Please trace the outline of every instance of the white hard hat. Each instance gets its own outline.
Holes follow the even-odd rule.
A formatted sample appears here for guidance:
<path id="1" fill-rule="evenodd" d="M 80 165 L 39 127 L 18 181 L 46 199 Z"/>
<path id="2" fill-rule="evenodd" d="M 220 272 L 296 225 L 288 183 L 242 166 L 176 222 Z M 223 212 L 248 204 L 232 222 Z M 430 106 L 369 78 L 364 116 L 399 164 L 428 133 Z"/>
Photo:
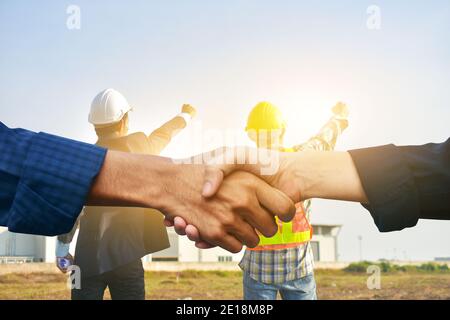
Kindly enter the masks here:
<path id="1" fill-rule="evenodd" d="M 108 125 L 116 123 L 120 121 L 132 108 L 127 101 L 123 95 L 117 91 L 113 89 L 109 88 L 102 91 L 93 99 L 90 110 L 89 117 L 88 121 L 92 124 L 96 126 Z"/>

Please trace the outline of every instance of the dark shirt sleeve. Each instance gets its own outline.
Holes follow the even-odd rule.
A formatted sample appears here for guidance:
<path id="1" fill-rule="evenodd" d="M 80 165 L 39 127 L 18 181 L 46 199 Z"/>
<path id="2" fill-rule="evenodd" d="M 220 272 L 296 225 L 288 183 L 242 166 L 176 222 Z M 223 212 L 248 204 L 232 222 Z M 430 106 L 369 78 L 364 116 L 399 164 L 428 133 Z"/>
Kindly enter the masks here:
<path id="1" fill-rule="evenodd" d="M 74 224 L 86 200 L 91 185 L 101 168 L 106 153 L 105 149 L 92 145 L 43 133 L 36 133 L 21 129 L 10 129 L 0 122 L 0 225 L 7 226 L 10 231 L 15 232 L 53 236 L 69 232 Z"/>
<path id="2" fill-rule="evenodd" d="M 432 143 L 420 146 L 400 146 L 390 145 L 349 151 L 354 162 L 370 204 L 364 204 L 365 208 L 369 210 L 379 230 L 383 232 L 394 231 L 409 227 L 415 226 L 420 218 L 450 220 L 450 138 L 446 142 L 438 144 Z"/>
<path id="3" fill-rule="evenodd" d="M 57 240 L 65 244 L 70 244 L 72 241 L 77 229 L 78 229 L 80 222 L 81 216 L 82 218 L 83 213 L 81 213 L 76 221 L 73 226 L 70 232 L 63 234 L 57 236 Z"/>

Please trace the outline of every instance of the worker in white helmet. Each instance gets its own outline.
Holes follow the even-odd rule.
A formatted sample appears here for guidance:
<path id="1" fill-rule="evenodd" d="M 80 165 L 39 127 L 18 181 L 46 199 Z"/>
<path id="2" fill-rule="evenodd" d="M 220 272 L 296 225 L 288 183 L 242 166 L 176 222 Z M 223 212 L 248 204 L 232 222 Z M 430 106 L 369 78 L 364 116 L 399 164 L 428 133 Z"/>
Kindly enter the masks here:
<path id="1" fill-rule="evenodd" d="M 75 253 L 75 259 L 69 254 L 69 246 L 75 232 L 77 224 L 69 234 L 58 236 L 56 251 L 58 268 L 64 273 L 71 264 L 77 265 L 81 271 L 81 289 L 72 288 L 72 300 L 84 299 L 95 300 L 102 299 L 106 288 L 108 286 L 112 299 L 145 299 L 145 292 L 144 273 L 141 258 L 148 254 L 168 248 L 169 244 L 167 233 L 163 221 L 163 215 L 156 210 L 137 208 L 99 207 L 85 207 L 83 216 L 79 221 L 80 228 Z M 128 134 L 129 112 L 132 108 L 123 95 L 113 89 L 107 89 L 97 94 L 92 103 L 88 121 L 93 124 L 98 138 L 97 145 L 110 149 L 127 152 L 157 155 L 167 146 L 173 136 L 186 126 L 196 113 L 196 109 L 187 104 L 183 105 L 180 113 L 157 129 L 149 135 L 139 132 Z"/>

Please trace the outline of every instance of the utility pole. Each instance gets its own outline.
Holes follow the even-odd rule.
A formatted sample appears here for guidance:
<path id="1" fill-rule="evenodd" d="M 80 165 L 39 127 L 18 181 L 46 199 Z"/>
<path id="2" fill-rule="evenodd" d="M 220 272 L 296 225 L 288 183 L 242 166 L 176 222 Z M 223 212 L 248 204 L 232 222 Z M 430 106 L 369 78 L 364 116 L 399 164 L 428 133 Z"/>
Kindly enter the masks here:
<path id="1" fill-rule="evenodd" d="M 364 260 L 363 259 L 362 248 L 362 236 L 360 235 L 358 236 L 359 246 L 359 251 L 360 261 Z"/>
<path id="2" fill-rule="evenodd" d="M 197 247 L 198 253 L 198 262 L 203 262 L 203 250 L 198 248 Z"/>

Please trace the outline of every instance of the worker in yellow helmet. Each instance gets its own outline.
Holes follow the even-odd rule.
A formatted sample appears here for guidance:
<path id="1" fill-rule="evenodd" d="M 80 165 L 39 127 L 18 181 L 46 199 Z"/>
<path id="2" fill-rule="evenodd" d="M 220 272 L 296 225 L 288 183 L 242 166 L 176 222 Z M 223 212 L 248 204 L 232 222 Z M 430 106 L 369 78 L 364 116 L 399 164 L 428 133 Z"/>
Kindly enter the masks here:
<path id="1" fill-rule="evenodd" d="M 316 288 L 313 271 L 314 261 L 310 242 L 313 232 L 309 220 L 311 201 L 307 200 L 296 204 L 297 212 L 293 220 L 287 223 L 277 220 L 279 228 L 277 233 L 271 238 L 267 238 L 261 235 L 259 245 L 254 248 L 247 248 L 239 265 L 244 272 L 243 284 L 244 290 L 244 300 L 275 300 L 279 291 L 283 299 L 294 300 L 308 300 L 317 299 Z M 256 105 L 249 114 L 246 129 L 248 136 L 260 148 L 274 149 L 286 152 L 295 152 L 308 149 L 323 150 L 333 150 L 338 136 L 348 125 L 348 110 L 345 104 L 339 103 L 332 108 L 333 115 L 317 134 L 304 143 L 290 148 L 285 148 L 283 142 L 286 127 L 286 123 L 280 110 L 269 102 L 261 102 Z"/>

